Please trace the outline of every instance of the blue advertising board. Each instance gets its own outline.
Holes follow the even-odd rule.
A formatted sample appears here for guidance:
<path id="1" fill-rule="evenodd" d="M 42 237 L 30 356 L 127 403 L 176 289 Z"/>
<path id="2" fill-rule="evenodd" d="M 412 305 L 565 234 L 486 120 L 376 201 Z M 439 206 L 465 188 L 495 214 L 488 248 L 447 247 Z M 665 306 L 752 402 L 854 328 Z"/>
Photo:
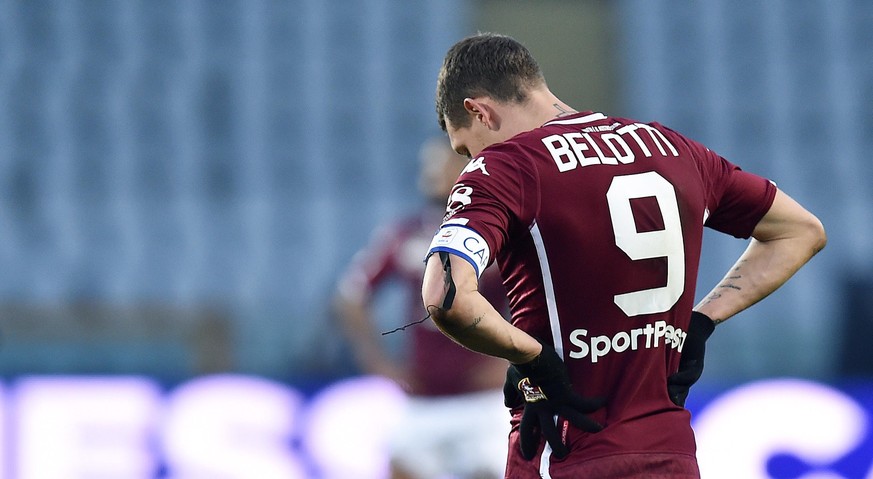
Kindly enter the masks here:
<path id="1" fill-rule="evenodd" d="M 111 477 L 117 479 L 185 479 L 203 477 L 278 479 L 387 478 L 387 435 L 406 399 L 396 385 L 382 378 L 356 377 L 334 382 L 308 392 L 288 384 L 252 376 L 218 375 L 195 378 L 168 389 L 152 378 L 137 376 L 29 376 L 0 384 L 0 479 L 45 479 L 79 477 Z M 827 384 L 790 377 L 752 382 L 728 388 L 697 385 L 688 399 L 698 443 L 698 456 L 703 478 L 784 479 L 873 479 L 873 380 Z"/>

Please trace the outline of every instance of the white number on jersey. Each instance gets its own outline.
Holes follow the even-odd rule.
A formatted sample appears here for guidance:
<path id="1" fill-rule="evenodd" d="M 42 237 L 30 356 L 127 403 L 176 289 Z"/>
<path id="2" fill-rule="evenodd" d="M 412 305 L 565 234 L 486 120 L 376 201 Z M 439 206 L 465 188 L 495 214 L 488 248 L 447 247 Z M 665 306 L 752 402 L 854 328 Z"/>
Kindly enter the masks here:
<path id="1" fill-rule="evenodd" d="M 663 257 L 667 257 L 667 286 L 614 295 L 614 302 L 629 317 L 668 311 L 677 302 L 684 290 L 685 278 L 684 244 L 677 200 L 674 186 L 655 171 L 615 177 L 606 194 L 615 237 L 616 244 L 633 261 Z M 630 199 L 655 197 L 663 219 L 664 230 L 637 232 Z"/>

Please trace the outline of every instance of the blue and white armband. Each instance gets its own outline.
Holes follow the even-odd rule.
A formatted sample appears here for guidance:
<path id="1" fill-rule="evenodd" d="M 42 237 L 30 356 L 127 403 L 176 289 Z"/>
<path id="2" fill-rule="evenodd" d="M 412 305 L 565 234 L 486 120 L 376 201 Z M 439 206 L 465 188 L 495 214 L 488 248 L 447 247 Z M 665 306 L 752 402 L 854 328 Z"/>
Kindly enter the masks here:
<path id="1" fill-rule="evenodd" d="M 438 230 L 431 243 L 425 261 L 433 254 L 437 252 L 447 252 L 458 256 L 464 259 L 472 265 L 478 278 L 489 264 L 490 256 L 490 249 L 484 238 L 471 228 L 454 224 L 445 224 Z"/>

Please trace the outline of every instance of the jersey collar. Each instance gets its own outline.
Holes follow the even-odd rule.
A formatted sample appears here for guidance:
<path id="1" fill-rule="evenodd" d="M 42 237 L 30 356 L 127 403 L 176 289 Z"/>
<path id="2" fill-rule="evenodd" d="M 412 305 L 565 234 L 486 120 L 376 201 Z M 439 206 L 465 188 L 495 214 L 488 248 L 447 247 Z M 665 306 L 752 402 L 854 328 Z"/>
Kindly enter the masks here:
<path id="1" fill-rule="evenodd" d="M 606 119 L 607 117 L 603 113 L 593 112 L 581 112 L 568 117 L 564 117 L 547 122 L 542 126 L 557 125 L 584 124 Z"/>

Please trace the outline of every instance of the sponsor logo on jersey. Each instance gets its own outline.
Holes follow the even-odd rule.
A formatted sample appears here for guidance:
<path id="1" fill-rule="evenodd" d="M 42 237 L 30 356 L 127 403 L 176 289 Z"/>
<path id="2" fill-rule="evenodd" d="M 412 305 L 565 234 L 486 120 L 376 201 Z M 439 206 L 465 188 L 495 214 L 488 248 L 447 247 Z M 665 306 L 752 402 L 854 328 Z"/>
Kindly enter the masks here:
<path id="1" fill-rule="evenodd" d="M 485 176 L 490 176 L 486 169 L 485 160 L 484 156 L 483 156 L 473 159 L 466 165 L 461 174 L 470 173 L 478 170 L 482 172 Z"/>
<path id="2" fill-rule="evenodd" d="M 589 330 L 581 328 L 573 330 L 569 336 L 569 342 L 576 348 L 569 351 L 569 357 L 573 359 L 579 359 L 590 358 L 591 363 L 597 363 L 599 359 L 611 353 L 620 353 L 630 350 L 649 349 L 663 347 L 668 347 L 676 350 L 681 353 L 687 333 L 680 328 L 676 328 L 665 321 L 657 321 L 641 327 L 619 332 L 610 337 L 606 335 L 589 336 Z"/>

